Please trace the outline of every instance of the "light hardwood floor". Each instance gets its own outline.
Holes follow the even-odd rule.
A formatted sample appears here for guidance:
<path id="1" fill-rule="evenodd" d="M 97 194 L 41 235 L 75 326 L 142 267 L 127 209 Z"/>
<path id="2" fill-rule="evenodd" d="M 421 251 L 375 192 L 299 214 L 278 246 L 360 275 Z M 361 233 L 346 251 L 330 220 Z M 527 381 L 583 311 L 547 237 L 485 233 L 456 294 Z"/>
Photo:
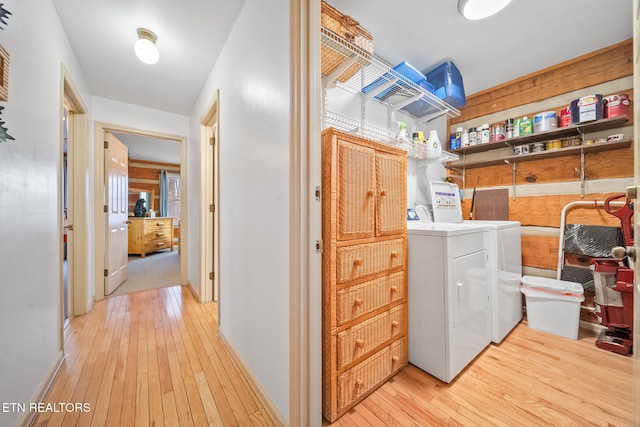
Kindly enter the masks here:
<path id="1" fill-rule="evenodd" d="M 90 314 L 73 319 L 66 332 L 65 361 L 46 398 L 46 402 L 88 402 L 92 411 L 80 413 L 42 413 L 35 421 L 35 426 L 201 426 L 276 426 L 217 335 L 217 303 L 197 303 L 187 288 L 171 287 L 111 297 L 97 303 Z M 452 384 L 446 384 L 410 365 L 331 426 L 341 427 L 388 426 L 632 426 L 632 359 L 598 349 L 594 345 L 594 337 L 581 334 L 580 339 L 575 341 L 532 330 L 523 322 L 499 345 L 490 345 Z"/>
<path id="2" fill-rule="evenodd" d="M 531 329 L 522 321 L 500 345 L 491 345 L 450 384 L 443 383 L 414 366 L 410 365 L 331 426 L 336 427 L 391 426 L 597 426 L 632 426 L 633 403 L 632 390 L 632 359 L 596 348 L 595 337 L 581 333 L 578 340 L 571 340 Z"/>
<path id="3" fill-rule="evenodd" d="M 217 334 L 217 303 L 199 304 L 186 287 L 177 286 L 139 292 L 108 298 L 97 303 L 90 314 L 73 319 L 65 334 L 65 359 L 58 375 L 46 396 L 45 402 L 77 402 L 90 404 L 90 412 L 71 412 L 43 413 L 34 421 L 36 426 L 191 426 L 269 426 L 276 425 L 255 394 Z"/>

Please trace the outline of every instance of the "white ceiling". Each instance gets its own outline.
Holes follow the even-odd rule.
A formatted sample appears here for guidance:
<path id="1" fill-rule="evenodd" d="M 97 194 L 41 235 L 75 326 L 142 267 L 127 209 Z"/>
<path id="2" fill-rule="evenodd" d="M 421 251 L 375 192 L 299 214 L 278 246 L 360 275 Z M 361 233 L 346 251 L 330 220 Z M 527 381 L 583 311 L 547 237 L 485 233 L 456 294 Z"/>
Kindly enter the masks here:
<path id="1" fill-rule="evenodd" d="M 128 147 L 129 159 L 144 160 L 165 163 L 180 164 L 181 145 L 178 141 L 174 141 L 124 133 L 116 132 L 112 132 L 120 141 Z"/>
<path id="2" fill-rule="evenodd" d="M 56 10 L 93 95 L 183 115 L 189 115 L 238 15 L 244 4 L 244 0 L 190 0 L 184 1 L 156 0 L 52 0 Z M 138 26 L 146 28 L 156 33 L 160 59 L 156 65 L 147 65 L 138 60 L 133 51 Z"/>
<path id="3" fill-rule="evenodd" d="M 466 96 L 632 37 L 632 0 L 513 0 L 503 11 L 483 21 L 467 21 L 457 13 L 457 0 L 397 0 L 392 2 L 379 0 L 328 0 L 330 4 L 343 13 L 351 16 L 373 35 L 374 53 L 393 66 L 405 60 L 422 72 L 427 71 L 447 59 L 452 59 L 462 74 Z"/>
<path id="4" fill-rule="evenodd" d="M 392 2 L 380 0 L 328 0 L 334 7 L 360 21 L 361 25 L 372 33 L 375 54 L 393 66 L 405 60 L 421 71 L 426 71 L 446 59 L 453 60 L 462 73 L 467 96 L 474 93 L 632 37 L 632 0 L 513 0 L 501 13 L 483 21 L 467 21 L 457 14 L 457 0 L 399 0 Z M 185 1 L 153 0 L 52 0 L 93 95 L 183 115 L 189 115 L 229 33 L 243 5 L 245 0 L 191 0 Z M 155 65 L 142 64 L 133 54 L 137 27 L 146 27 L 157 34 L 161 60 Z M 266 29 L 256 29 L 256 37 Z M 286 9 L 275 13 L 289 13 Z"/>

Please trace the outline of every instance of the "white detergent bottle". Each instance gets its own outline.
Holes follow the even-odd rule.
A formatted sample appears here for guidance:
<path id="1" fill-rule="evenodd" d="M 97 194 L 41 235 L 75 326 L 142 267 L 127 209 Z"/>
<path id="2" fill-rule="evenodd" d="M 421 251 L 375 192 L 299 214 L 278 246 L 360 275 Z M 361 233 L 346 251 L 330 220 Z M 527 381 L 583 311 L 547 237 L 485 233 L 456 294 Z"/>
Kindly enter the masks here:
<path id="1" fill-rule="evenodd" d="M 440 141 L 436 130 L 431 130 L 429 134 L 427 145 L 429 151 L 438 152 L 436 153 L 441 153 L 441 143 Z"/>

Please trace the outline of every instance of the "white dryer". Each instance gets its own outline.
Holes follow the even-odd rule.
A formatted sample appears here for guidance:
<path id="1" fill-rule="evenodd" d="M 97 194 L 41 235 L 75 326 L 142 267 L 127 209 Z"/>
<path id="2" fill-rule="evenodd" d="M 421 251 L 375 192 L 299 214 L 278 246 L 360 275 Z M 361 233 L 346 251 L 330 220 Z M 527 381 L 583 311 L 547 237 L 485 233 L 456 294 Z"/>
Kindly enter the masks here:
<path id="1" fill-rule="evenodd" d="M 516 221 L 465 220 L 462 225 L 475 227 L 482 226 L 487 228 L 486 236 L 487 240 L 490 291 L 491 295 L 491 309 L 492 341 L 499 344 L 504 338 L 521 320 L 523 316 L 522 299 L 520 288 L 522 273 L 521 240 L 521 223 Z"/>
<path id="2" fill-rule="evenodd" d="M 420 221 L 408 221 L 408 244 L 409 362 L 445 382 L 450 382 L 491 342 L 491 312 L 485 237 L 486 228 L 465 226 L 453 224 L 424 223 Z"/>

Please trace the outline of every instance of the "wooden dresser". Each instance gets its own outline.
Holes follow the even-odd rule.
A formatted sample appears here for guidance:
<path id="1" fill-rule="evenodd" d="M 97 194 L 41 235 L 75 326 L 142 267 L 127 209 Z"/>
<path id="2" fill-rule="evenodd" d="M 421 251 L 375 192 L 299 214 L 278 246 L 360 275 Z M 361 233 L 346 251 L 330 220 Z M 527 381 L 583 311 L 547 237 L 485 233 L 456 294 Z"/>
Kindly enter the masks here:
<path id="1" fill-rule="evenodd" d="M 406 220 L 406 152 L 387 145 L 368 140 L 327 128 L 322 135 L 323 157 L 322 178 L 323 240 L 324 244 L 323 261 L 323 416 L 333 422 L 392 376 L 407 364 L 407 243 Z"/>
<path id="2" fill-rule="evenodd" d="M 167 249 L 173 250 L 173 217 L 129 217 L 130 222 L 128 233 L 128 254 L 139 254 L 144 258 L 147 253 L 153 252 L 158 250 Z"/>

